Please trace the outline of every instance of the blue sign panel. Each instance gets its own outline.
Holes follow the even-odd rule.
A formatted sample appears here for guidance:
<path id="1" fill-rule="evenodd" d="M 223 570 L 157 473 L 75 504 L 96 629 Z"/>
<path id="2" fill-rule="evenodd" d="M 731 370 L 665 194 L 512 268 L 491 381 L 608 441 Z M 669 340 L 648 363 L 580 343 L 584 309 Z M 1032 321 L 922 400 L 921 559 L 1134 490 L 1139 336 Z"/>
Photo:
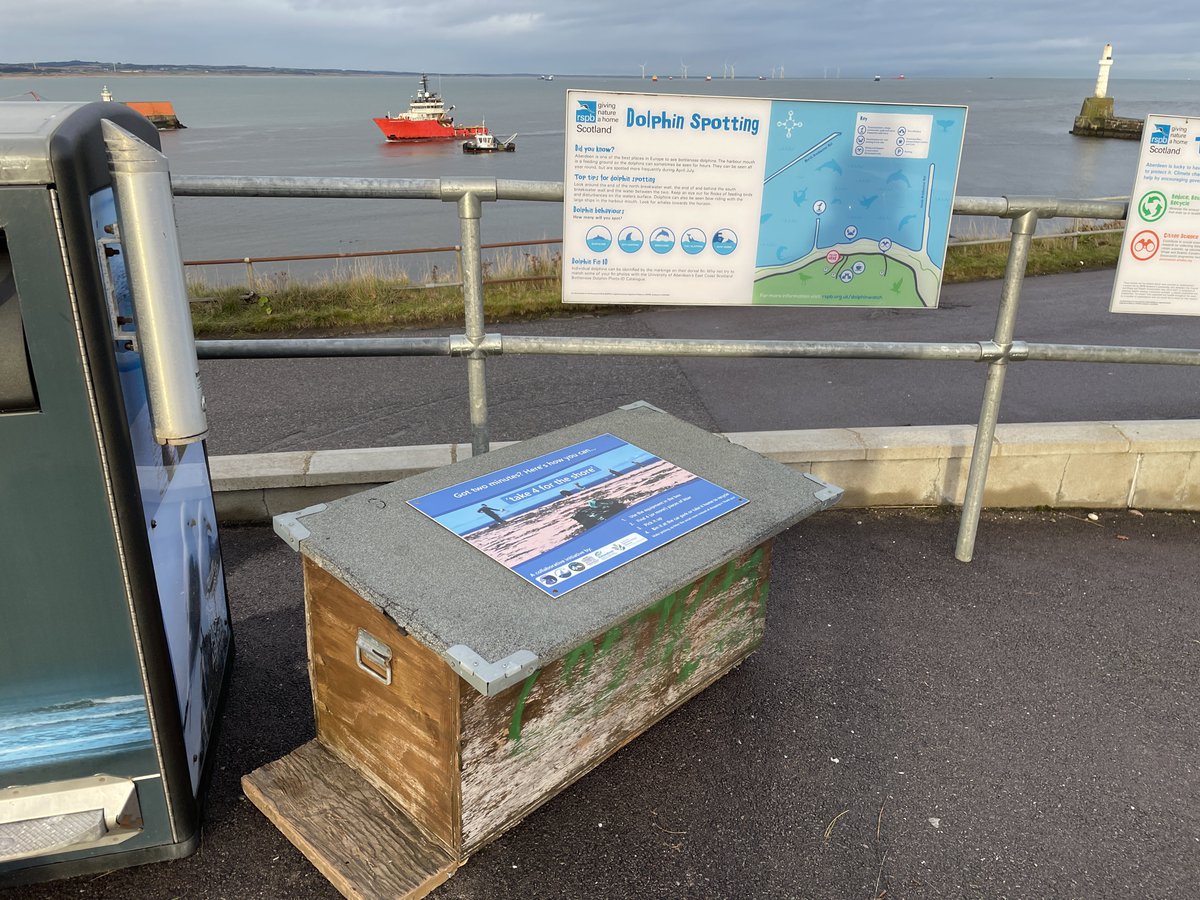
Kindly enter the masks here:
<path id="1" fill-rule="evenodd" d="M 745 504 L 747 500 L 615 436 L 606 434 L 410 501 L 417 509 L 547 594 L 557 597 L 629 562 Z"/>

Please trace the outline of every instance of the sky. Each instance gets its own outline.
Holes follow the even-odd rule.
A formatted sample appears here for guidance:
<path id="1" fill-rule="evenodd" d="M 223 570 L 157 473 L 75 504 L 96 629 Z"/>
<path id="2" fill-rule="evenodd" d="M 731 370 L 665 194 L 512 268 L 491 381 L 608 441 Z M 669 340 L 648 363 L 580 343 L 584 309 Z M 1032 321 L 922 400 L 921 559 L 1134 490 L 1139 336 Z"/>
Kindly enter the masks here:
<path id="1" fill-rule="evenodd" d="M 1193 0 L 1159 0 L 1155 3 L 1103 0 L 1088 5 L 1060 0 L 854 0 L 832 3 L 705 0 L 657 4 L 627 0 L 441 0 L 419 4 L 407 0 L 195 0 L 0 0 L 0 63 L 77 59 L 137 63 L 201 64 L 501 74 L 507 72 L 610 75 L 674 75 L 721 77 L 730 65 L 738 77 L 769 76 L 781 67 L 787 77 L 858 76 L 1044 76 L 1094 78 L 1103 44 L 1114 44 L 1114 77 L 1187 79 L 1200 75 L 1200 18 Z"/>

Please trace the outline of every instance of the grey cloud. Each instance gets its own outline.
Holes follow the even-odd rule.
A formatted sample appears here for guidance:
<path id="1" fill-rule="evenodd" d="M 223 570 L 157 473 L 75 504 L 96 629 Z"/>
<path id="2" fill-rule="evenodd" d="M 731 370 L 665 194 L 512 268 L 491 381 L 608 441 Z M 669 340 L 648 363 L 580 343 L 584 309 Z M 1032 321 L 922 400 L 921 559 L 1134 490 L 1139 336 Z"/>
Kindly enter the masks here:
<path id="1" fill-rule="evenodd" d="M 1115 44 L 1114 77 L 1192 77 L 1200 26 L 1190 4 L 1165 0 L 1148 15 L 1144 5 L 1108 4 L 1089 17 L 1059 0 L 1011 0 L 1001 6 L 934 0 L 862 0 L 856 3 L 777 2 L 732 4 L 725 0 L 698 0 L 685 4 L 653 4 L 623 0 L 606 4 L 531 0 L 500 5 L 482 0 L 450 0 L 434 5 L 394 0 L 221 0 L 204 4 L 114 3 L 101 15 L 90 1 L 57 0 L 41 4 L 23 4 L 7 12 L 0 62 L 77 58 L 129 61 L 476 72 L 532 71 L 584 74 L 637 74 L 641 63 L 660 75 L 677 74 L 683 60 L 692 76 L 721 73 L 725 62 L 736 64 L 739 76 L 763 74 L 782 64 L 791 77 L 819 77 L 827 70 L 850 76 L 902 72 L 912 75 L 1051 75 L 1092 79 L 1100 50 L 1107 40 Z"/>

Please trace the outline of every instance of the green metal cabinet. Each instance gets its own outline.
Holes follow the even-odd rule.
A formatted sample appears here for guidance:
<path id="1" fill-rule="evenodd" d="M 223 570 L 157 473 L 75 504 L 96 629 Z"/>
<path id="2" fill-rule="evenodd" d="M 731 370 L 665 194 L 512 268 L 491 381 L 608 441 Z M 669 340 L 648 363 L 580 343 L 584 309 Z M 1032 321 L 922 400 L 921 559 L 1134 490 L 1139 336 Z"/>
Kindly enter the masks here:
<path id="1" fill-rule="evenodd" d="M 0 884 L 43 879 L 186 855 L 198 841 L 198 801 L 232 642 L 204 442 L 164 442 L 156 431 L 145 354 L 154 341 L 145 332 L 149 315 L 135 311 L 128 213 L 143 197 L 115 191 L 104 130 L 115 125 L 149 156 L 157 154 L 157 133 L 143 117 L 117 103 L 57 104 L 0 102 Z M 178 248 L 173 222 L 159 234 L 137 234 L 141 249 L 170 265 L 171 253 L 156 254 L 154 241 Z"/>

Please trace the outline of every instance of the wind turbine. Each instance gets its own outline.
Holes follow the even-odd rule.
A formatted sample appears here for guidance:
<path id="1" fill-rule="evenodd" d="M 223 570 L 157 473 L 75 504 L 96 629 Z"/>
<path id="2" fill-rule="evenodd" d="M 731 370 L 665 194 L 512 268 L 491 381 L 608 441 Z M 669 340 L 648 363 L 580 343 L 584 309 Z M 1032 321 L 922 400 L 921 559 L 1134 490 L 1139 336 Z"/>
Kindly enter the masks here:
<path id="1" fill-rule="evenodd" d="M 683 80 L 687 80 L 688 69 L 688 65 L 681 60 L 680 66 Z"/>
<path id="2" fill-rule="evenodd" d="M 641 65 L 640 63 L 641 73 L 641 79 L 644 80 L 645 78 L 645 71 L 646 63 L 642 63 Z"/>

